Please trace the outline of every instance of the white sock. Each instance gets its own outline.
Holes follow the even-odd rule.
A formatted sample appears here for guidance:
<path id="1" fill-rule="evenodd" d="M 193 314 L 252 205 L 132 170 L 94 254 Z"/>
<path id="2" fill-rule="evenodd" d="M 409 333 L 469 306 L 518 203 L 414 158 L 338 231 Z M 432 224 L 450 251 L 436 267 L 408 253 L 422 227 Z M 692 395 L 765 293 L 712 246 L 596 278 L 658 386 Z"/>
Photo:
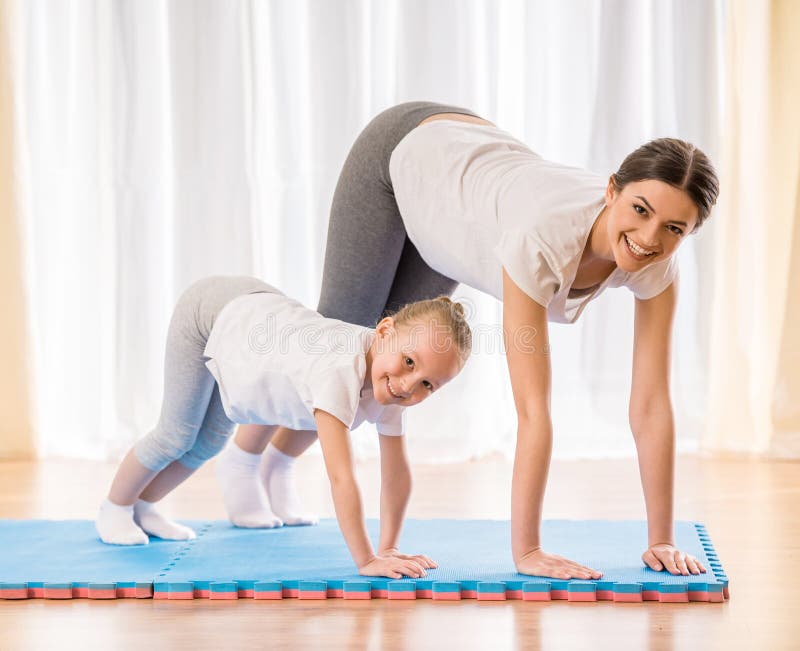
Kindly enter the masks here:
<path id="1" fill-rule="evenodd" d="M 134 518 L 136 523 L 146 532 L 151 535 L 167 540 L 187 540 L 196 538 L 196 532 L 190 528 L 168 519 L 161 514 L 157 509 L 154 503 L 149 502 L 139 499 L 134 506 Z"/>
<path id="2" fill-rule="evenodd" d="M 285 454 L 270 443 L 263 454 L 260 469 L 261 478 L 274 512 L 281 518 L 286 525 L 316 525 L 319 521 L 318 516 L 305 511 L 296 492 L 293 471 L 294 457 Z"/>
<path id="3" fill-rule="evenodd" d="M 95 523 L 96 528 L 102 541 L 108 544 L 127 545 L 144 545 L 150 543 L 147 534 L 134 522 L 134 505 L 117 505 L 106 499 L 101 504 Z"/>
<path id="4" fill-rule="evenodd" d="M 283 522 L 272 510 L 264 489 L 259 480 L 258 467 L 262 455 L 245 452 L 233 440 L 219 456 L 216 463 L 217 475 L 221 485 L 224 504 L 230 521 L 236 526 L 247 528 L 271 528 L 283 526 Z"/>

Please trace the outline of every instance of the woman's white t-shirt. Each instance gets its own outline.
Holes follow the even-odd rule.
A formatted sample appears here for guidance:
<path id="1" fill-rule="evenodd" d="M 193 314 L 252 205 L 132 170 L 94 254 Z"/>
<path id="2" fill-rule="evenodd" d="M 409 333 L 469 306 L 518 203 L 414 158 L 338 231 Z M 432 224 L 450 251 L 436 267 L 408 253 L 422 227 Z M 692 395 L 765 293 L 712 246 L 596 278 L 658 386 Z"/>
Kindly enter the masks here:
<path id="1" fill-rule="evenodd" d="M 486 292 L 502 300 L 502 268 L 527 295 L 546 308 L 550 322 L 573 323 L 588 303 L 608 287 L 627 286 L 638 298 L 645 299 L 658 295 L 674 280 L 678 269 L 673 257 L 652 264 L 633 274 L 617 268 L 592 291 L 575 298 L 568 296 L 591 228 L 603 207 L 607 180 L 588 171 L 547 161 L 506 132 L 492 126 L 451 120 L 435 120 L 416 127 L 394 148 L 389 165 L 395 197 L 409 237 L 427 264 L 446 276 Z"/>
<path id="2" fill-rule="evenodd" d="M 403 406 L 383 405 L 376 401 L 371 388 L 363 388 L 366 374 L 366 354 L 375 336 L 375 330 L 324 317 L 281 293 L 256 293 L 237 297 L 222 309 L 213 326 L 205 349 L 206 365 L 218 383 L 220 396 L 227 416 L 233 422 L 283 426 L 296 430 L 315 430 L 314 409 L 320 409 L 330 413 L 352 430 L 364 421 L 374 423 L 380 435 L 403 435 Z"/>

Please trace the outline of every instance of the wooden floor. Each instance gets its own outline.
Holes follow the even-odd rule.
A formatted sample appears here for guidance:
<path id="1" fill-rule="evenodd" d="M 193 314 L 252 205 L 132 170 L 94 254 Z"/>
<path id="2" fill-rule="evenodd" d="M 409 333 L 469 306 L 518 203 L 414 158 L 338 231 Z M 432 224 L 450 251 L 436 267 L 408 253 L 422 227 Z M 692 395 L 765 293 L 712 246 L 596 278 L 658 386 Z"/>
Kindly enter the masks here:
<path id="1" fill-rule="evenodd" d="M 270 648 L 427 649 L 515 648 L 602 649 L 800 649 L 800 463 L 679 458 L 676 517 L 705 521 L 730 579 L 731 600 L 723 604 L 655 604 L 491 602 L 372 601 L 272 602 L 241 600 L 237 602 L 125 600 L 109 601 L 0 601 L 0 649 L 139 648 Z M 92 518 L 114 472 L 113 465 L 87 462 L 49 462 L 41 463 L 0 463 L 0 518 Z M 545 508 L 547 518 L 643 518 L 643 503 L 634 460 L 553 463 Z M 508 518 L 510 465 L 499 459 L 467 464 L 417 467 L 409 517 Z M 189 518 L 221 518 L 224 514 L 212 467 L 206 467 L 173 495 L 166 509 L 175 516 Z M 305 501 L 326 518 L 333 512 L 319 457 L 301 460 Z M 369 517 L 377 516 L 378 478 L 376 464 L 361 464 L 359 474 Z"/>

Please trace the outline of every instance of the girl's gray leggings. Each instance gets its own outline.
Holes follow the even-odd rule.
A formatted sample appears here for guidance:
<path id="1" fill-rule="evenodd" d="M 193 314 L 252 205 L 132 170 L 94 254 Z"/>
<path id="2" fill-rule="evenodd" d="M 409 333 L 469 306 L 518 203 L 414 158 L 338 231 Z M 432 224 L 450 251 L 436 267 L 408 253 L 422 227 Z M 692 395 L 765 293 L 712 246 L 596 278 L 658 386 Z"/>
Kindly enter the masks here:
<path id="1" fill-rule="evenodd" d="M 394 312 L 408 303 L 441 295 L 451 295 L 458 283 L 433 270 L 425 263 L 408 237 L 395 199 L 389 172 L 390 156 L 399 142 L 423 120 L 433 115 L 443 113 L 475 114 L 466 109 L 430 102 L 411 102 L 398 105 L 382 112 L 369 123 L 355 141 L 342 169 L 333 198 L 328 231 L 321 292 L 318 311 L 324 316 L 372 328 L 388 312 Z"/>
<path id="2" fill-rule="evenodd" d="M 169 325 L 166 343 L 164 379 L 164 393 L 160 417 L 155 429 L 134 445 L 134 453 L 141 464 L 150 470 L 159 471 L 175 460 L 194 470 L 220 451 L 233 431 L 234 425 L 225 414 L 215 379 L 205 365 L 204 349 L 212 327 L 222 308 L 232 299 L 245 294 L 279 291 L 260 280 L 248 277 L 210 277 L 199 281 L 188 288 L 178 300 Z"/>

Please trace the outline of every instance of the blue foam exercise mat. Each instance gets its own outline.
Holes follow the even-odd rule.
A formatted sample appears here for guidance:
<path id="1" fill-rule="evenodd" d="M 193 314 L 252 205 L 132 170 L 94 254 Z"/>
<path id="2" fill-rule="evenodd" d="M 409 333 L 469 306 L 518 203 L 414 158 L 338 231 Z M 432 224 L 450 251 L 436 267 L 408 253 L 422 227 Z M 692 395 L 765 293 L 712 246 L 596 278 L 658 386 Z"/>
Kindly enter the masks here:
<path id="1" fill-rule="evenodd" d="M 324 520 L 317 526 L 260 530 L 235 528 L 228 521 L 186 521 L 199 535 L 191 541 L 165 541 L 152 537 L 149 546 L 108 546 L 99 541 L 92 521 L 0 520 L 0 598 L 110 598 L 129 597 L 165 599 L 240 599 L 323 598 L 367 599 L 371 598 L 455 600 L 467 598 L 496 601 L 505 599 L 590 601 L 594 600 L 684 602 L 695 601 L 722 602 L 728 595 L 728 580 L 703 524 L 691 522 L 675 522 L 676 545 L 701 561 L 709 572 L 700 575 L 676 576 L 647 569 L 640 560 L 647 538 L 645 521 L 589 521 L 547 520 L 541 526 L 546 547 L 579 563 L 601 570 L 605 575 L 598 581 L 560 580 L 516 574 L 510 552 L 510 524 L 506 521 L 476 520 L 406 520 L 401 538 L 403 552 L 424 553 L 440 564 L 423 579 L 390 579 L 358 576 L 335 520 Z M 372 519 L 366 523 L 371 537 L 376 542 L 380 523 Z"/>

